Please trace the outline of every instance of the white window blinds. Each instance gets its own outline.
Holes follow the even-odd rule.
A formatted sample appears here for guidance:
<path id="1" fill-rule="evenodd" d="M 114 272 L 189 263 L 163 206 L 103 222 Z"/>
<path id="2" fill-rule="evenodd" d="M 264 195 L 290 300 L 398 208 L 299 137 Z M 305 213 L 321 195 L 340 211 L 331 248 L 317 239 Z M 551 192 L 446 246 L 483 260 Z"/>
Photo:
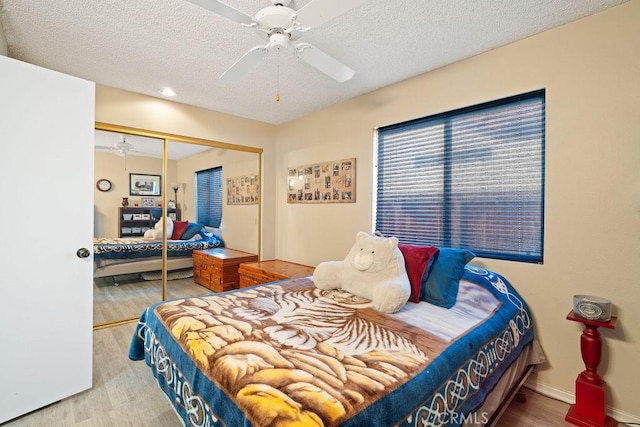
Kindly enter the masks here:
<path id="1" fill-rule="evenodd" d="M 375 229 L 388 236 L 395 236 L 406 243 L 466 248 L 483 257 L 541 263 L 543 258 L 545 92 L 542 90 L 381 128 L 377 131 L 377 176 L 375 202 Z"/>
<path id="2" fill-rule="evenodd" d="M 196 221 L 201 224 L 219 229 L 222 219 L 222 166 L 196 172 Z"/>

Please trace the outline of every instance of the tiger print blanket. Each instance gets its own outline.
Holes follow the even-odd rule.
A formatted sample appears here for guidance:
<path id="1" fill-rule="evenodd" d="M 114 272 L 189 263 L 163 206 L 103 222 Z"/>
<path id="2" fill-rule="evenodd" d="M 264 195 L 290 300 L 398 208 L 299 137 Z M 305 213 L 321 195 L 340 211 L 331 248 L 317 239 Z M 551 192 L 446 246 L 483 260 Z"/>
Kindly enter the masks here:
<path id="1" fill-rule="evenodd" d="M 433 391 L 416 382 L 416 378 L 427 376 L 436 381 L 442 381 L 428 369 L 434 360 L 458 341 L 444 339 L 421 328 L 369 308 L 369 301 L 338 290 L 326 291 L 317 289 L 309 278 L 298 278 L 263 286 L 201 297 L 176 300 L 151 306 L 142 316 L 130 350 L 130 357 L 135 360 L 144 357 L 187 425 L 210 426 L 237 425 L 276 426 L 394 425 L 413 421 L 410 411 L 415 411 Z"/>

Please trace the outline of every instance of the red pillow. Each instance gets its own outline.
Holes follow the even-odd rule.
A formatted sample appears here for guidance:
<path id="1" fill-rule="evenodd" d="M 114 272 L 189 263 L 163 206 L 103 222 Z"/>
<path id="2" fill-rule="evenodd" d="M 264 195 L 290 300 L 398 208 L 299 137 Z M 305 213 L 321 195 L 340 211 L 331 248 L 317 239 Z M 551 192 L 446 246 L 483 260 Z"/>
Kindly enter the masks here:
<path id="1" fill-rule="evenodd" d="M 189 224 L 189 221 L 180 221 L 174 220 L 173 223 L 173 232 L 171 238 L 171 240 L 180 240 L 183 234 L 187 228 Z"/>
<path id="2" fill-rule="evenodd" d="M 439 252 L 438 247 L 412 245 L 399 243 L 398 247 L 402 253 L 405 260 L 405 265 L 411 286 L 411 293 L 409 301 L 416 303 L 420 303 L 420 298 L 423 276 L 428 270 L 428 268 Z"/>

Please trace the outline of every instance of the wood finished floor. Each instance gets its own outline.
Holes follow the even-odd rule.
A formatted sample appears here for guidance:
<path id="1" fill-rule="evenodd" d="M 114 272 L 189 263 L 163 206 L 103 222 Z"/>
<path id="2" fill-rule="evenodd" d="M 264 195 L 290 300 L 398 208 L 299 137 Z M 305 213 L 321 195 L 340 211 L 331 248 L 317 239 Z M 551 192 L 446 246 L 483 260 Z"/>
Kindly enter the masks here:
<path id="1" fill-rule="evenodd" d="M 135 426 L 176 427 L 182 425 L 169 402 L 158 386 L 149 369 L 143 361 L 133 362 L 128 359 L 128 347 L 136 325 L 131 323 L 94 331 L 94 368 L 93 388 L 6 423 L 1 427 L 65 426 L 108 427 Z M 497 425 L 501 427 L 539 427 L 572 426 L 563 420 L 568 408 L 567 404 L 543 396 L 524 388 L 528 400 L 525 404 L 513 401 Z"/>
<path id="2" fill-rule="evenodd" d="M 126 276 L 118 276 L 115 280 L 111 277 L 94 279 L 94 324 L 99 324 L 133 318 L 137 318 L 149 305 L 159 302 L 162 298 L 162 280 L 144 280 L 137 275 L 128 275 Z M 196 284 L 191 277 L 186 279 L 171 280 L 167 281 L 167 299 L 171 299 L 189 296 L 197 296 L 212 292 L 207 288 Z"/>
<path id="3" fill-rule="evenodd" d="M 566 422 L 564 418 L 569 408 L 569 404 L 544 396 L 529 389 L 523 388 L 527 401 L 523 403 L 512 401 L 508 408 L 496 425 L 496 427 L 568 427 L 568 426 L 575 427 L 574 425 Z"/>

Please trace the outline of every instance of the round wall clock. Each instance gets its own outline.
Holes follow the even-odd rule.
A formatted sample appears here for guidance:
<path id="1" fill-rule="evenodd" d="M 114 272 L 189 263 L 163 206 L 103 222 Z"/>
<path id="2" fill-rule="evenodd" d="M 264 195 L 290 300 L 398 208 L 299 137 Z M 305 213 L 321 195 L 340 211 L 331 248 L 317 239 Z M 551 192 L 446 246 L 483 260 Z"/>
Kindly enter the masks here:
<path id="1" fill-rule="evenodd" d="M 103 192 L 106 192 L 112 189 L 112 182 L 107 179 L 99 179 L 96 184 L 97 189 Z"/>

